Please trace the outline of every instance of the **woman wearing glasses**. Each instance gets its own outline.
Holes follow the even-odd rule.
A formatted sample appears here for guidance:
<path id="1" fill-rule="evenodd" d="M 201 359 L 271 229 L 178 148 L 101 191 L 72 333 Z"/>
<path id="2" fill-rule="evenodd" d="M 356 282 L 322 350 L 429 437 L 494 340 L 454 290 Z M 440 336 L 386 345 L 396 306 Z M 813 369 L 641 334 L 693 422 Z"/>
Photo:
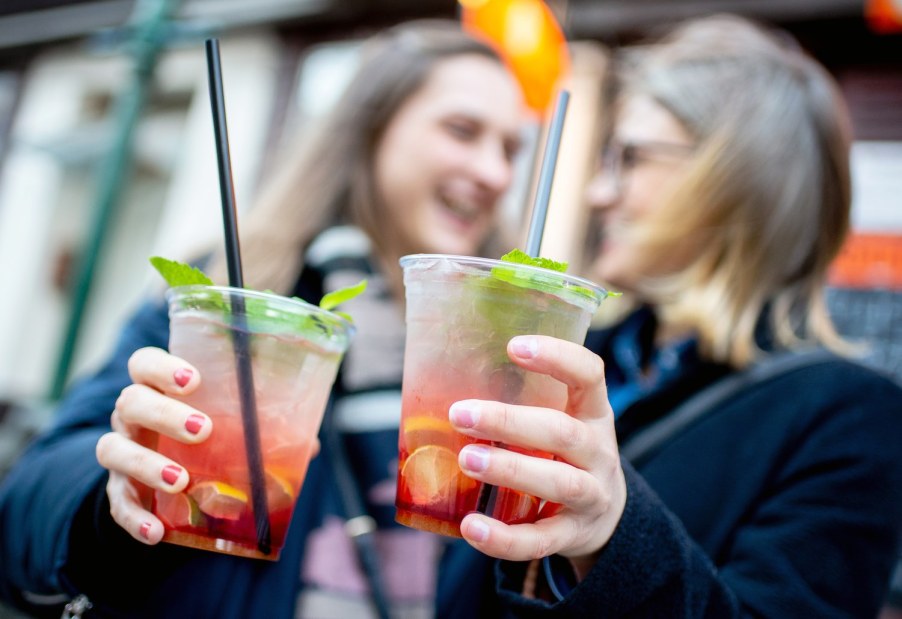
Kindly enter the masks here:
<path id="1" fill-rule="evenodd" d="M 740 18 L 714 17 L 687 23 L 658 44 L 627 54 L 619 64 L 612 85 L 614 113 L 601 168 L 589 189 L 589 200 L 598 213 L 601 235 L 592 275 L 637 300 L 635 311 L 607 330 L 590 333 L 586 349 L 542 337 L 513 343 L 510 352 L 520 365 L 553 375 L 570 386 L 569 415 L 480 402 L 464 415 L 451 408 L 460 431 L 498 441 L 548 449 L 561 461 L 543 465 L 493 447 L 471 472 L 479 479 L 525 489 L 565 506 L 533 527 L 508 527 L 474 514 L 462 526 L 471 543 L 488 554 L 528 563 L 501 562 L 502 585 L 535 596 L 534 607 L 559 611 L 561 616 L 650 617 L 875 617 L 886 592 L 902 525 L 902 391 L 895 383 L 842 357 L 847 348 L 832 328 L 823 299 L 826 272 L 847 234 L 850 205 L 850 124 L 836 87 L 824 69 L 785 41 Z"/>

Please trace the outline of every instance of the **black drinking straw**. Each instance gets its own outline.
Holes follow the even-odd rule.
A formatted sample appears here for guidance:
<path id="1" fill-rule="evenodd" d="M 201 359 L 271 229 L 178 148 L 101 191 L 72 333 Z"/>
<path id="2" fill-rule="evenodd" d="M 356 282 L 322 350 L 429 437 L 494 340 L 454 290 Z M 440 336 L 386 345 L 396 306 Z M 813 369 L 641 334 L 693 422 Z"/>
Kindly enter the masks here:
<path id="1" fill-rule="evenodd" d="M 530 222 L 525 250 L 527 254 L 533 257 L 538 257 L 542 240 L 561 139 L 566 111 L 570 96 L 569 91 L 561 90 L 558 96 L 554 113 L 550 124 L 539 175 L 537 190 Z M 494 485 L 482 483 L 477 501 L 476 511 L 488 515 L 493 514 L 497 491 Z"/>
<path id="2" fill-rule="evenodd" d="M 258 550 L 265 555 L 271 554 L 271 535 L 259 430 L 256 415 L 255 391 L 251 363 L 249 335 L 246 322 L 244 299 L 238 295 L 231 294 L 231 303 L 233 322 L 233 335 L 241 411 L 257 538 Z M 243 288 L 243 278 L 237 224 L 237 218 L 226 119 L 218 38 L 206 39 L 206 52 L 222 206 L 226 255 L 230 286 L 239 289 Z"/>

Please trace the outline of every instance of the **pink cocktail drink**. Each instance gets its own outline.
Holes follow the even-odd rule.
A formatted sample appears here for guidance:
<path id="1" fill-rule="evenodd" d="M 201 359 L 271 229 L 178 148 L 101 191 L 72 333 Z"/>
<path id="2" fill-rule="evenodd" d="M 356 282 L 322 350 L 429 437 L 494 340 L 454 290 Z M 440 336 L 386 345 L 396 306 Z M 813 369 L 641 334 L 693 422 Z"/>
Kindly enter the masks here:
<path id="1" fill-rule="evenodd" d="M 155 491 L 153 510 L 166 526 L 164 541 L 248 557 L 277 560 L 298 497 L 331 388 L 352 329 L 345 319 L 295 299 L 222 287 L 190 286 L 170 290 L 170 352 L 191 362 L 201 374 L 201 387 L 182 400 L 210 416 L 214 428 L 208 440 L 191 446 L 160 436 L 157 450 L 187 469 L 190 479 L 188 487 L 178 495 Z M 259 480 L 253 476 L 247 453 L 237 357 L 242 352 L 249 354 L 262 470 Z M 265 553 L 259 546 L 259 523 L 254 510 L 253 491 L 259 482 L 265 489 L 270 551 Z M 237 326 L 232 310 L 232 298 L 239 293 L 245 311 Z M 244 344 L 236 346 L 236 329 L 241 329 Z"/>
<path id="2" fill-rule="evenodd" d="M 510 361 L 506 351 L 509 340 L 516 335 L 542 334 L 580 343 L 584 340 L 590 321 L 606 293 L 591 282 L 546 269 L 484 259 L 437 255 L 420 255 L 403 257 L 407 325 L 399 448 L 399 473 L 396 500 L 396 520 L 402 524 L 447 535 L 460 536 L 459 523 L 468 512 L 480 511 L 509 524 L 536 521 L 541 500 L 511 489 L 487 487 L 463 474 L 457 463 L 460 448 L 476 441 L 453 430 L 448 419 L 449 407 L 458 400 L 481 399 L 564 410 L 567 396 L 565 385 L 548 377 L 524 371 Z M 506 448 L 540 457 L 551 455 L 507 445 Z"/>

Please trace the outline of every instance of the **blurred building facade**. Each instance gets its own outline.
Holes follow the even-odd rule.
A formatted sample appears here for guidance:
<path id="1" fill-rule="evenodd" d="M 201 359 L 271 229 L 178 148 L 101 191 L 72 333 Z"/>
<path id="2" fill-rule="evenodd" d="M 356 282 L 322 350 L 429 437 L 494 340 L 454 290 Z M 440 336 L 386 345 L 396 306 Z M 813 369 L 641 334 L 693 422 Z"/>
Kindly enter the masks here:
<path id="1" fill-rule="evenodd" d="M 457 4 L 449 0 L 263 0 L 254 3 L 220 0 L 7 1 L 0 8 L 0 260 L 6 303 L 0 304 L 0 402 L 39 401 L 54 391 L 54 380 L 68 379 L 95 365 L 109 347 L 114 328 L 154 281 L 145 258 L 157 254 L 183 258 L 219 237 L 219 202 L 202 41 L 207 35 L 221 38 L 238 208 L 247 208 L 257 187 L 284 148 L 334 100 L 354 62 L 357 42 L 377 29 L 412 17 L 457 17 Z M 565 204 L 546 238 L 545 253 L 572 261 L 582 225 L 578 188 L 593 164 L 592 126 L 605 47 L 629 43 L 676 19 L 720 11 L 737 12 L 785 27 L 835 74 L 845 93 L 855 122 L 856 226 L 860 231 L 902 234 L 899 196 L 902 192 L 902 33 L 877 33 L 860 0 L 699 0 L 676 3 L 662 0 L 572 1 L 550 2 L 573 46 L 572 105 L 553 200 Z M 126 151 L 113 150 L 123 130 L 122 101 L 138 89 L 141 96 Z M 72 326 L 72 307 L 81 301 L 77 340 L 65 352 L 60 342 Z M 522 180 L 509 216 L 520 220 L 531 190 Z M 86 253 L 96 260 L 87 292 L 84 277 Z M 112 159 L 124 165 L 116 179 L 103 178 Z M 113 196 L 106 214 L 98 204 L 104 191 Z M 62 355 L 71 357 L 60 369 Z"/>

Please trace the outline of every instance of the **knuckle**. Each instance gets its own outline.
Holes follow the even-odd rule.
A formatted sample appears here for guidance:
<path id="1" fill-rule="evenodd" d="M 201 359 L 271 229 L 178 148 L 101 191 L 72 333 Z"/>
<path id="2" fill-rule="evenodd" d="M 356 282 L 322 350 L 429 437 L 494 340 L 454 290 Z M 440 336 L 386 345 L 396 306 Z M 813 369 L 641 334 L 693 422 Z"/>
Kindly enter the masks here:
<path id="1" fill-rule="evenodd" d="M 116 441 L 116 433 L 110 432 L 103 435 L 99 438 L 95 447 L 95 455 L 99 463 L 106 468 L 107 458 L 111 447 L 110 443 Z"/>
<path id="2" fill-rule="evenodd" d="M 117 399 L 115 406 L 115 410 L 119 413 L 120 417 L 127 417 L 128 411 L 134 408 L 142 396 L 143 390 L 138 384 L 131 384 L 124 388 Z"/>
<path id="3" fill-rule="evenodd" d="M 558 418 L 557 431 L 555 436 L 558 448 L 565 451 L 570 451 L 578 449 L 582 444 L 584 436 L 582 424 L 569 416 L 561 415 Z"/>
<path id="4" fill-rule="evenodd" d="M 606 512 L 612 504 L 614 497 L 613 489 L 615 482 L 615 476 L 612 474 L 608 476 L 608 483 L 597 485 L 596 494 L 594 498 L 596 503 L 599 504 L 603 512 Z"/>
<path id="5" fill-rule="evenodd" d="M 584 540 L 591 538 L 592 528 L 587 520 L 581 519 L 572 519 L 570 521 L 568 545 L 573 546 L 580 544 Z"/>
<path id="6" fill-rule="evenodd" d="M 503 538 L 501 546 L 502 546 L 502 552 L 504 556 L 515 556 L 515 551 L 517 550 L 516 537 L 512 535 L 505 535 Z"/>
<path id="7" fill-rule="evenodd" d="M 553 554 L 552 550 L 553 546 L 553 541 L 551 537 L 548 533 L 539 531 L 536 536 L 531 559 L 540 559 Z"/>
<path id="8" fill-rule="evenodd" d="M 122 505 L 122 501 L 117 497 L 113 496 L 108 487 L 108 493 L 110 500 L 110 514 L 115 522 L 119 523 L 123 528 L 127 524 L 128 518 L 126 511 Z"/>
<path id="9" fill-rule="evenodd" d="M 507 452 L 501 459 L 502 462 L 501 471 L 499 471 L 503 477 L 510 480 L 518 480 L 521 469 L 521 456 L 513 452 Z"/>
<path id="10" fill-rule="evenodd" d="M 110 514 L 115 522 L 119 523 L 120 525 L 123 524 L 122 511 L 118 503 L 111 500 L 110 505 Z"/>
<path id="11" fill-rule="evenodd" d="M 560 482 L 558 490 L 563 502 L 569 504 L 585 501 L 590 493 L 592 487 L 586 480 L 587 475 L 582 471 L 570 470 Z"/>
<path id="12" fill-rule="evenodd" d="M 147 470 L 152 464 L 147 452 L 143 449 L 135 449 L 129 456 L 127 469 L 131 477 L 137 477 L 136 473 Z"/>
<path id="13" fill-rule="evenodd" d="M 150 427 L 158 428 L 167 425 L 167 420 L 171 419 L 175 413 L 173 402 L 168 398 L 157 398 L 152 405 L 148 406 L 149 420 Z"/>
<path id="14" fill-rule="evenodd" d="M 593 353 L 591 356 L 592 360 L 587 369 L 589 381 L 593 384 L 601 383 L 604 379 L 604 363 L 599 355 Z"/>
<path id="15" fill-rule="evenodd" d="M 143 347 L 132 353 L 127 362 L 127 367 L 129 375 L 134 379 L 139 372 L 141 366 L 146 359 L 152 349 L 149 347 Z"/>
<path id="16" fill-rule="evenodd" d="M 510 405 L 506 404 L 501 404 L 498 411 L 498 429 L 503 430 L 511 428 L 516 419 L 516 415 L 514 414 Z"/>

